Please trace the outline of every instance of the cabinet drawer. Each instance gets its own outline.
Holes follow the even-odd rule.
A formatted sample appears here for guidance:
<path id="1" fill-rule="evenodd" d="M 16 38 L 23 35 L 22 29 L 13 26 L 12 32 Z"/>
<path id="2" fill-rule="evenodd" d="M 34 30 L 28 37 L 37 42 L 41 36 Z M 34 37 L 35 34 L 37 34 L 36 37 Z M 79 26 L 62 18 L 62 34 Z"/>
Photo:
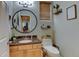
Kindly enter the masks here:
<path id="1" fill-rule="evenodd" d="M 18 57 L 23 57 L 24 55 L 24 51 L 23 50 L 19 50 L 17 54 L 18 54 Z"/>
<path id="2" fill-rule="evenodd" d="M 27 57 L 34 57 L 34 51 L 36 50 L 30 49 L 32 50 L 27 50 Z"/>
<path id="3" fill-rule="evenodd" d="M 10 46 L 10 50 L 17 49 L 18 49 L 18 46 Z"/>
<path id="4" fill-rule="evenodd" d="M 31 50 L 27 50 L 27 56 L 36 57 L 44 56 L 41 54 L 43 54 L 41 49 L 33 49 Z"/>
<path id="5" fill-rule="evenodd" d="M 26 58 L 27 57 L 35 57 L 34 54 L 27 54 Z"/>
<path id="6" fill-rule="evenodd" d="M 33 48 L 41 48 L 41 44 L 33 44 Z"/>
<path id="7" fill-rule="evenodd" d="M 22 46 L 18 46 L 18 50 L 21 50 L 32 49 L 32 45 L 20 45 Z"/>
<path id="8" fill-rule="evenodd" d="M 23 57 L 27 57 L 27 50 L 23 50 L 23 55 L 24 53 Z"/>
<path id="9" fill-rule="evenodd" d="M 10 46 L 10 53 L 17 52 L 18 50 L 18 46 Z"/>
<path id="10" fill-rule="evenodd" d="M 16 51 L 14 52 L 10 52 L 10 57 L 17 57 L 18 56 L 18 52 Z"/>
<path id="11" fill-rule="evenodd" d="M 41 49 L 35 49 L 34 54 L 35 57 L 42 57 L 43 55 L 43 53 Z"/>
<path id="12" fill-rule="evenodd" d="M 17 53 L 10 53 L 10 57 L 17 57 L 18 56 Z"/>
<path id="13" fill-rule="evenodd" d="M 23 57 L 24 53 L 23 55 L 23 51 L 20 50 L 20 51 L 11 52 L 10 55 L 12 57 Z"/>

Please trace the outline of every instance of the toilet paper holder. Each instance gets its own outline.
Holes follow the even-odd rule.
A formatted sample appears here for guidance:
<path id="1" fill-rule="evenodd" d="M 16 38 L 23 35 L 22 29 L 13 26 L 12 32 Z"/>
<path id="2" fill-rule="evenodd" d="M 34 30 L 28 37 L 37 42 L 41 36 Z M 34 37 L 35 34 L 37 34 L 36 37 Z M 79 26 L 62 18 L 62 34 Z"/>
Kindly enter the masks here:
<path id="1" fill-rule="evenodd" d="M 49 25 L 42 24 L 41 27 L 41 29 L 50 29 L 52 27 Z"/>

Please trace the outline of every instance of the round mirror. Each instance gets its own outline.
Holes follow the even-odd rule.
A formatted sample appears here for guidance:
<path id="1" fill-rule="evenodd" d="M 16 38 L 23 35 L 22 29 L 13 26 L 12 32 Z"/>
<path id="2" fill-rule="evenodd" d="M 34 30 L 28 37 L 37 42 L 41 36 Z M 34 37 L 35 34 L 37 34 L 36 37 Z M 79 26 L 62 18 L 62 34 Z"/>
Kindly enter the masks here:
<path id="1" fill-rule="evenodd" d="M 13 29 L 14 27 L 18 32 L 25 33 L 30 33 L 31 32 L 36 28 L 37 24 L 37 18 L 35 14 L 31 11 L 26 9 L 23 9 L 18 11 L 13 15 L 12 20 Z"/>

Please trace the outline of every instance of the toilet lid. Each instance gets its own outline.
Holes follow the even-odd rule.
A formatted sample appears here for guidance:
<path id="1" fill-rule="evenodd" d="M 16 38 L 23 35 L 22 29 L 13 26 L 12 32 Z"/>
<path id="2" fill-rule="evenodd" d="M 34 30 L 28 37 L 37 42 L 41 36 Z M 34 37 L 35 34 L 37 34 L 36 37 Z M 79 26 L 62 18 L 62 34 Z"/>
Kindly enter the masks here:
<path id="1" fill-rule="evenodd" d="M 52 46 L 44 46 L 44 47 L 47 51 L 52 53 L 59 54 L 59 53 L 58 49 Z"/>

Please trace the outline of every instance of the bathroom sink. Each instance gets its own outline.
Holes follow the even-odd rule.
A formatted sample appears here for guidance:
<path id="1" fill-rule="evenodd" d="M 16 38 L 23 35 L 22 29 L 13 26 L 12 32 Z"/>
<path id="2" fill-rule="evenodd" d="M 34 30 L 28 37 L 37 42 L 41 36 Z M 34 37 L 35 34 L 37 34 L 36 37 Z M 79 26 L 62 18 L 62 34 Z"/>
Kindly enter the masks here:
<path id="1" fill-rule="evenodd" d="M 19 41 L 19 43 L 28 43 L 33 41 L 31 40 L 23 40 Z"/>

